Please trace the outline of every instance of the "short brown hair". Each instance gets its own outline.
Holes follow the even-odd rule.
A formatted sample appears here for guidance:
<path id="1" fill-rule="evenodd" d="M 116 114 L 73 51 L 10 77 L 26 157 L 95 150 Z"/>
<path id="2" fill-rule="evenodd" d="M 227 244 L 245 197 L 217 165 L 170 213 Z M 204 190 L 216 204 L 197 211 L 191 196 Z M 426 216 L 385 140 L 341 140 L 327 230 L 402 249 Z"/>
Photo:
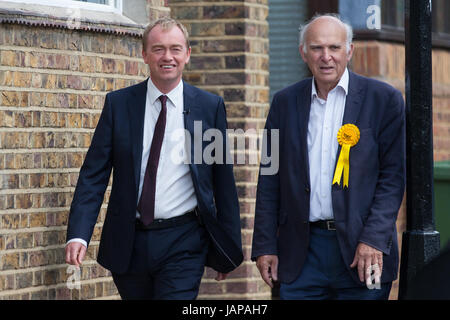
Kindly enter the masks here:
<path id="1" fill-rule="evenodd" d="M 163 30 L 170 30 L 172 27 L 177 26 L 182 32 L 186 40 L 186 47 L 189 48 L 190 46 L 189 40 L 189 36 L 187 30 L 185 26 L 176 20 L 169 17 L 164 17 L 150 23 L 146 28 L 143 34 L 142 45 L 143 43 L 143 50 L 146 51 L 146 48 L 148 40 L 148 35 L 153 28 L 158 25 L 160 25 Z"/>

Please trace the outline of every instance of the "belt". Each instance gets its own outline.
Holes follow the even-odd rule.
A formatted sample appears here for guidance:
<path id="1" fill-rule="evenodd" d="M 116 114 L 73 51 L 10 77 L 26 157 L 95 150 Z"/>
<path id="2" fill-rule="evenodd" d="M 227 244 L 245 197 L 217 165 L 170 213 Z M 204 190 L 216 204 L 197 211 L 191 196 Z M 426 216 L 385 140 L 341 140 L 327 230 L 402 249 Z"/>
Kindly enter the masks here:
<path id="1" fill-rule="evenodd" d="M 144 225 L 140 219 L 136 219 L 136 230 L 152 230 L 163 229 L 172 227 L 176 227 L 198 219 L 197 216 L 197 211 L 196 213 L 197 207 L 195 209 L 186 213 L 182 215 L 171 218 L 165 219 L 156 219 L 152 221 L 149 225 Z"/>
<path id="2" fill-rule="evenodd" d="M 335 220 L 317 220 L 319 221 L 311 222 L 310 221 L 310 226 L 312 227 L 316 227 L 321 229 L 330 230 L 336 230 L 335 225 Z"/>

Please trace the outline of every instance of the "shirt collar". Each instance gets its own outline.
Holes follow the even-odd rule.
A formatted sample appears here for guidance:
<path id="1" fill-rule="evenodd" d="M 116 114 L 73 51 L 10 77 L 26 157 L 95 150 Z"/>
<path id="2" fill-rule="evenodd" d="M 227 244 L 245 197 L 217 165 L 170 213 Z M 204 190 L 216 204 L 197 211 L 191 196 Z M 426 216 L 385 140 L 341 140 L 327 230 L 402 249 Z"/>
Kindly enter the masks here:
<path id="1" fill-rule="evenodd" d="M 348 69 L 346 68 L 337 85 L 335 88 L 340 87 L 344 90 L 346 96 L 348 93 L 349 76 Z M 315 84 L 314 77 L 312 79 L 312 84 L 311 99 L 315 98 L 313 97 L 318 97 L 318 95 Z"/>
<path id="2" fill-rule="evenodd" d="M 161 95 L 165 95 L 152 83 L 151 77 L 148 78 L 147 91 L 147 96 L 152 105 L 153 104 L 154 104 L 156 100 L 158 100 Z M 176 87 L 172 90 L 169 93 L 165 94 L 172 103 L 167 105 L 172 105 L 172 107 L 176 107 L 175 101 L 179 101 L 180 95 L 182 99 L 183 93 L 183 82 L 181 79 L 180 81 Z"/>

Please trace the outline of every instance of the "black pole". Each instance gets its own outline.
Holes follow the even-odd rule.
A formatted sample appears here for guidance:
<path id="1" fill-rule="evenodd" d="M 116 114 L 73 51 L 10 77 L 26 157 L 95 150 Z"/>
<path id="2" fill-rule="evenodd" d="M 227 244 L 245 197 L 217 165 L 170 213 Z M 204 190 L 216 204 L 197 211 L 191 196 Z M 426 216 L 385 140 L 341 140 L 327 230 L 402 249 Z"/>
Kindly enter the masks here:
<path id="1" fill-rule="evenodd" d="M 400 272 L 399 299 L 405 299 L 414 277 L 423 266 L 439 254 L 440 246 L 439 234 L 435 229 L 433 187 L 433 146 L 432 123 L 432 13 L 431 0 L 405 0 L 405 38 L 406 72 L 406 165 L 407 172 L 406 193 L 407 225 L 402 240 L 402 254 Z"/>

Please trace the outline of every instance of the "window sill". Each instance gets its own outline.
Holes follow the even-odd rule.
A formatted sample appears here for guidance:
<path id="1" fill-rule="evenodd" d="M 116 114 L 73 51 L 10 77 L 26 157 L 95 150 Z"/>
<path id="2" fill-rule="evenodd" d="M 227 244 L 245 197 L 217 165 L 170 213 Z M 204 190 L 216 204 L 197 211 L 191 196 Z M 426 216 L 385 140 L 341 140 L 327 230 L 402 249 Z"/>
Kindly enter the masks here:
<path id="1" fill-rule="evenodd" d="M 125 16 L 112 12 L 102 12 L 83 9 L 70 9 L 61 7 L 42 5 L 14 3 L 15 2 L 0 1 L 0 23 L 18 24 L 36 26 L 88 31 L 113 34 L 126 35 L 137 37 L 142 37 L 144 26 L 133 21 Z"/>

